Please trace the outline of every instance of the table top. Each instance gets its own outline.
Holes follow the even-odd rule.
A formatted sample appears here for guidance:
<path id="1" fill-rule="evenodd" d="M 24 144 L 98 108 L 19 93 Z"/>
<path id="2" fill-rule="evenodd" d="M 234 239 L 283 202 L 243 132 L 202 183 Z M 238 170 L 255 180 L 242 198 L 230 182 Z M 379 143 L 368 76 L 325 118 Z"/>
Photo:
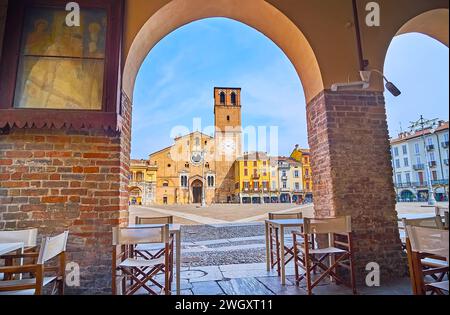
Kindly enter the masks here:
<path id="1" fill-rule="evenodd" d="M 400 221 L 404 218 L 411 220 L 412 219 L 417 219 L 432 218 L 436 217 L 436 214 L 434 213 L 401 213 L 403 214 L 398 214 L 398 221 Z"/>
<path id="2" fill-rule="evenodd" d="M 2 255 L 21 249 L 23 249 L 24 245 L 25 244 L 20 242 L 18 243 L 0 243 L 0 255 Z"/>
<path id="3" fill-rule="evenodd" d="M 145 228 L 160 227 L 164 226 L 164 224 L 129 224 L 128 227 L 131 228 Z M 177 233 L 181 231 L 181 224 L 169 224 L 169 229 L 171 233 Z"/>
<path id="4" fill-rule="evenodd" d="M 276 226 L 291 227 L 300 226 L 304 224 L 304 220 L 302 219 L 276 219 L 272 220 L 266 220 L 266 222 L 272 225 Z"/>

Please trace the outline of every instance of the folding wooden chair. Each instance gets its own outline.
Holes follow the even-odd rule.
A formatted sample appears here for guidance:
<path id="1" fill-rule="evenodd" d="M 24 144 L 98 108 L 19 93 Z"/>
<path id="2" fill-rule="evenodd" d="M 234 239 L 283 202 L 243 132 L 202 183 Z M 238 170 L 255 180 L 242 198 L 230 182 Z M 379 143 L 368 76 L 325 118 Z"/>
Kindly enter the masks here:
<path id="1" fill-rule="evenodd" d="M 442 223 L 444 227 L 444 229 L 449 229 L 449 208 L 447 207 L 443 207 L 437 206 L 435 207 L 436 217 L 438 217 Z"/>
<path id="2" fill-rule="evenodd" d="M 439 229 L 444 229 L 444 226 L 442 220 L 436 215 L 437 216 L 433 216 L 425 218 L 410 219 L 402 218 L 402 225 L 400 229 L 404 232 L 401 236 L 402 246 L 403 250 L 407 250 L 406 237 L 406 228 L 405 230 L 406 225 L 410 225 L 415 226 L 432 228 Z"/>
<path id="3" fill-rule="evenodd" d="M 409 248 L 408 255 L 408 259 L 412 281 L 414 294 L 419 295 L 426 295 L 428 291 L 432 294 L 441 294 L 448 293 L 448 281 L 449 245 L 449 231 L 408 225 L 406 227 L 408 244 Z M 426 282 L 426 277 L 430 272 L 423 263 L 425 258 L 431 258 L 446 261 L 446 266 L 439 268 L 442 275 L 439 279 L 433 278 L 433 282 Z M 443 279 L 447 274 L 447 280 Z"/>
<path id="4" fill-rule="evenodd" d="M 18 266 L 10 266 L 0 267 L 0 273 L 11 274 L 23 274 L 25 273 L 34 275 L 33 277 L 16 280 L 10 280 L 0 281 L 0 294 L 9 294 L 28 295 L 30 294 L 41 295 L 44 287 L 53 283 L 51 294 L 64 294 L 65 271 L 66 263 L 65 255 L 68 235 L 67 231 L 54 237 L 45 237 L 42 241 L 39 253 L 29 253 L 13 255 L 13 259 L 28 257 L 37 257 L 37 263 Z M 57 258 L 59 262 L 58 266 L 54 267 L 45 267 L 45 263 L 53 259 Z M 56 275 L 46 277 L 44 273 L 51 272 Z"/>
<path id="5" fill-rule="evenodd" d="M 280 252 L 281 252 L 280 247 L 279 232 L 277 227 L 269 226 L 269 239 L 270 237 L 269 247 L 271 267 L 272 269 L 277 265 L 277 271 L 279 277 L 281 275 Z M 268 213 L 269 220 L 292 219 L 302 219 L 302 213 L 301 212 L 297 213 Z M 293 246 L 289 246 L 285 244 L 283 253 L 286 257 L 285 264 L 288 264 L 294 257 Z"/>
<path id="6" fill-rule="evenodd" d="M 0 243 L 23 243 L 24 245 L 23 253 L 30 253 L 36 250 L 37 242 L 37 235 L 38 231 L 35 227 L 34 229 L 17 230 L 9 231 L 0 231 Z M 13 253 L 12 254 L 0 256 L 0 259 L 4 259 L 4 265 L 7 266 L 17 265 L 17 260 L 19 260 L 18 266 L 24 264 L 24 258 L 17 259 L 13 259 Z M 0 280 L 11 280 L 11 274 L 4 277 L 4 275 L 0 273 Z M 36 264 L 36 258 L 31 256 L 30 264 Z"/>
<path id="7" fill-rule="evenodd" d="M 405 231 L 404 237 L 402 239 L 402 245 L 408 254 L 408 263 L 412 288 L 415 293 L 417 290 L 416 276 L 414 278 L 414 270 L 412 269 L 413 263 L 411 260 L 412 256 L 410 255 L 411 251 L 411 245 L 408 237 L 406 231 L 406 226 L 410 226 L 421 227 L 441 230 L 445 228 L 442 222 L 438 216 L 433 216 L 433 217 L 413 219 L 402 219 L 402 224 Z M 422 270 L 422 275 L 426 277 L 428 276 L 437 281 L 442 281 L 443 277 L 445 277 L 448 266 L 442 259 L 424 256 L 421 262 Z"/>
<path id="8" fill-rule="evenodd" d="M 157 295 L 156 290 L 160 289 L 159 293 L 163 293 L 167 295 L 171 294 L 172 264 L 170 260 L 173 256 L 173 238 L 169 232 L 169 224 L 159 226 L 135 228 L 113 228 L 113 294 L 117 294 L 117 278 L 122 279 L 122 288 L 121 293 L 124 295 L 132 295 L 142 288 L 146 290 L 149 294 Z M 152 244 L 155 243 L 164 243 L 164 256 L 154 259 L 150 259 L 135 257 L 134 252 L 134 247 L 139 244 Z M 164 274 L 164 284 L 159 283 L 155 278 L 161 274 Z M 158 288 L 158 289 L 151 288 L 151 283 Z M 130 286 L 127 286 L 127 280 L 130 280 Z"/>
<path id="9" fill-rule="evenodd" d="M 135 252 L 137 256 L 148 259 L 156 259 L 164 255 L 164 244 L 140 244 L 135 247 Z M 136 216 L 135 221 L 136 225 L 141 225 L 162 224 L 173 224 L 173 216 L 153 217 L 140 217 Z"/>
<path id="10" fill-rule="evenodd" d="M 351 221 L 351 216 L 317 219 L 304 219 L 303 233 L 293 233 L 294 242 L 295 280 L 297 287 L 303 279 L 306 279 L 308 295 L 312 295 L 312 289 L 328 276 L 339 284 L 344 284 L 348 286 L 353 290 L 353 294 L 357 294 L 356 287 L 353 252 Z M 328 234 L 329 247 L 316 249 L 311 247 L 311 235 Z M 350 275 L 350 284 L 345 282 L 338 273 L 338 268 L 343 268 L 349 271 Z M 318 273 L 318 278 L 312 283 L 312 273 Z M 303 241 L 299 242 L 298 238 L 299 235 L 303 236 Z M 300 274 L 300 268 L 305 272 Z M 328 266 L 324 261 L 329 260 Z"/>

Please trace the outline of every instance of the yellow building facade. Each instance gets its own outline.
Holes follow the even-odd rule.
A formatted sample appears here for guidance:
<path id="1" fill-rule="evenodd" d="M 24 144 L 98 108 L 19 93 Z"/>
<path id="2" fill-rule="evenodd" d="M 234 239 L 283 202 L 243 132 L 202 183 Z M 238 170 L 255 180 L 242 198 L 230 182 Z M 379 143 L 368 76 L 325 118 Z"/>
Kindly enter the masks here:
<path id="1" fill-rule="evenodd" d="M 310 149 L 302 149 L 297 144 L 295 148 L 291 154 L 291 158 L 301 163 L 302 165 L 302 171 L 303 187 L 305 194 L 305 198 L 312 199 L 312 188 L 313 190 L 312 173 L 310 155 Z"/>
<path id="2" fill-rule="evenodd" d="M 155 165 L 151 165 L 149 161 L 143 160 L 131 160 L 130 166 L 129 193 L 130 191 L 129 202 L 130 204 L 143 205 L 152 205 L 155 201 L 155 197 L 157 177 L 157 173 L 158 167 Z"/>
<path id="3" fill-rule="evenodd" d="M 270 158 L 265 153 L 259 152 L 254 153 L 247 153 L 237 159 L 235 163 L 235 201 L 242 203 L 266 203 L 270 202 L 271 196 L 270 186 L 271 176 Z"/>

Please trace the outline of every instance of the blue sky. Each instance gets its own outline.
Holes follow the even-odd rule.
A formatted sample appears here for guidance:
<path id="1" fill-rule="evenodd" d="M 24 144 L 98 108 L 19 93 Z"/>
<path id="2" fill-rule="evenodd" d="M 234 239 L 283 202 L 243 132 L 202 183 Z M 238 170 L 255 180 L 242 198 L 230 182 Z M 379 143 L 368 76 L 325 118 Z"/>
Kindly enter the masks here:
<path id="1" fill-rule="evenodd" d="M 185 126 L 193 130 L 193 117 L 201 117 L 202 128 L 214 125 L 213 96 L 213 86 L 242 87 L 242 112 L 243 126 L 279 126 L 279 155 L 289 155 L 295 144 L 308 148 L 306 121 L 305 100 L 300 81 L 294 68 L 282 51 L 269 39 L 255 30 L 241 23 L 222 18 L 212 18 L 191 23 L 171 33 L 158 43 L 145 60 L 138 74 L 134 94 L 132 140 L 132 158 L 147 158 L 149 153 L 159 150 L 173 143 L 171 132 L 175 126 Z M 448 47 L 417 33 L 397 37 L 389 49 L 385 73 L 404 93 L 397 99 L 386 94 L 389 128 L 392 136 L 398 133 L 401 121 L 403 129 L 422 112 L 425 117 L 448 119 L 449 88 L 448 67 Z"/>

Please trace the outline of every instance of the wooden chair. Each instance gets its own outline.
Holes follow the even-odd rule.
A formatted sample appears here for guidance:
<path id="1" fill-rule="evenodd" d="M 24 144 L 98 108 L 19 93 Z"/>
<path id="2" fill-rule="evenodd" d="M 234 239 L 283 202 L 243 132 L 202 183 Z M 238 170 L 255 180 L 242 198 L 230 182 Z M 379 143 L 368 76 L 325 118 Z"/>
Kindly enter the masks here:
<path id="1" fill-rule="evenodd" d="M 402 223 L 404 231 L 405 229 L 405 233 L 402 239 L 402 245 L 408 254 L 408 263 L 409 269 L 412 288 L 413 292 L 417 292 L 417 287 L 416 278 L 414 275 L 414 271 L 411 253 L 411 245 L 408 237 L 406 231 L 406 226 L 410 226 L 421 227 L 440 230 L 444 229 L 442 222 L 438 216 L 432 216 L 434 217 L 411 219 L 402 218 Z M 423 269 L 421 273 L 424 276 L 428 276 L 432 278 L 436 281 L 441 281 L 445 274 L 448 267 L 441 259 L 437 259 L 432 257 L 423 257 L 421 264 Z"/>
<path id="2" fill-rule="evenodd" d="M 444 207 L 436 206 L 435 209 L 436 217 L 438 217 L 442 223 L 444 227 L 444 229 L 449 229 L 449 209 L 448 207 Z"/>
<path id="3" fill-rule="evenodd" d="M 446 230 L 442 230 L 408 225 L 406 226 L 408 243 L 410 247 L 408 254 L 408 258 L 412 281 L 414 294 L 419 295 L 425 295 L 428 291 L 432 294 L 444 294 L 445 291 L 448 295 L 449 286 L 448 281 L 449 243 L 449 232 Z M 441 268 L 441 272 L 447 275 L 447 280 L 444 280 L 444 276 L 432 282 L 426 282 L 427 270 L 423 264 L 424 258 L 428 257 L 443 260 L 447 262 L 447 266 Z"/>
<path id="4" fill-rule="evenodd" d="M 19 274 L 30 273 L 35 276 L 25 279 L 0 281 L 0 294 L 11 294 L 28 295 L 30 294 L 41 295 L 44 287 L 53 283 L 52 293 L 64 294 L 64 289 L 66 260 L 65 255 L 68 235 L 67 231 L 54 237 L 45 237 L 42 241 L 39 253 L 26 253 L 18 255 L 13 255 L 14 259 L 26 257 L 37 257 L 37 264 L 30 264 L 19 266 L 10 266 L 0 267 L 0 272 L 7 274 Z M 49 267 L 43 266 L 49 261 L 55 259 L 53 258 L 58 258 L 59 264 L 55 267 Z M 44 273 L 51 272 L 55 275 L 46 277 Z"/>
<path id="5" fill-rule="evenodd" d="M 23 253 L 28 253 L 32 252 L 36 250 L 37 242 L 37 235 L 38 231 L 35 227 L 34 229 L 17 230 L 9 231 L 0 231 L 0 243 L 23 243 L 24 245 Z M 12 258 L 13 254 L 6 255 L 0 256 L 0 259 L 4 259 L 4 265 L 7 266 L 17 265 L 16 261 Z M 7 277 L 4 277 L 3 274 L 0 274 L 0 280 L 11 280 L 11 275 L 7 275 Z M 24 258 L 19 258 L 19 265 L 24 265 Z M 32 264 L 36 264 L 36 260 L 33 256 L 29 263 Z"/>
<path id="6" fill-rule="evenodd" d="M 169 225 L 165 224 L 160 226 L 135 228 L 114 228 L 113 231 L 113 294 L 117 294 L 117 279 L 120 277 L 122 285 L 121 293 L 124 295 L 131 295 L 137 292 L 140 288 L 144 288 L 147 292 L 153 295 L 159 294 L 147 284 L 150 282 L 158 288 L 166 295 L 171 294 L 172 265 L 173 249 L 173 238 L 169 232 Z M 151 259 L 136 257 L 134 247 L 139 244 L 154 244 L 164 243 L 164 256 L 155 259 Z M 154 277 L 164 273 L 164 285 L 158 282 Z M 127 279 L 130 280 L 130 286 L 127 286 Z"/>
<path id="7" fill-rule="evenodd" d="M 277 265 L 277 271 L 279 277 L 281 275 L 280 254 L 280 246 L 279 233 L 278 228 L 269 226 L 269 239 L 270 237 L 269 247 L 271 267 L 272 269 Z M 269 220 L 292 219 L 302 219 L 303 217 L 301 212 L 297 213 L 268 213 Z M 293 246 L 287 246 L 285 243 L 284 249 L 284 253 L 283 253 L 286 257 L 285 264 L 288 264 L 294 257 Z"/>
<path id="8" fill-rule="evenodd" d="M 320 282 L 328 276 L 339 284 L 345 284 L 351 288 L 354 294 L 357 294 L 354 265 L 351 220 L 349 215 L 344 217 L 316 219 L 304 219 L 303 233 L 293 232 L 294 244 L 294 256 L 295 280 L 297 287 L 303 279 L 306 279 L 308 295 L 311 295 L 313 288 L 317 286 Z M 325 248 L 311 248 L 311 235 L 327 234 L 328 238 L 329 246 Z M 350 284 L 347 284 L 338 273 L 338 268 L 345 268 L 350 274 Z M 317 278 L 312 282 L 312 273 L 318 272 Z M 300 243 L 298 239 L 299 234 L 304 240 Z M 304 273 L 300 274 L 299 269 L 303 269 Z M 329 266 L 324 262 L 329 259 Z"/>
<path id="9" fill-rule="evenodd" d="M 401 232 L 402 249 L 407 250 L 406 239 L 406 225 L 410 225 L 415 226 L 432 228 L 439 229 L 443 229 L 444 227 L 441 219 L 437 216 L 432 216 L 430 217 L 425 218 L 409 219 L 403 218 L 401 219 L 402 225 L 400 228 L 401 231 L 403 231 L 403 235 Z"/>
<path id="10" fill-rule="evenodd" d="M 136 255 L 149 259 L 155 259 L 161 257 L 164 253 L 164 244 L 140 244 L 135 247 Z M 173 216 L 153 217 L 140 217 L 136 216 L 135 221 L 136 225 L 165 224 L 173 224 Z"/>

